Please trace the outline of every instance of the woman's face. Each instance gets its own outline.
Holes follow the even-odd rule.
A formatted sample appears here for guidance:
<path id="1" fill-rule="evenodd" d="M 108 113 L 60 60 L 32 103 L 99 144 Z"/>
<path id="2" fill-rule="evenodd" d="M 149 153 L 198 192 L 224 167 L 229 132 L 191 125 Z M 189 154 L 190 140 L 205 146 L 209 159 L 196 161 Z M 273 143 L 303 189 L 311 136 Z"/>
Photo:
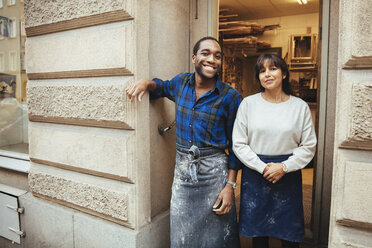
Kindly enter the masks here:
<path id="1" fill-rule="evenodd" d="M 282 71 L 280 67 L 276 67 L 274 64 L 267 60 L 265 60 L 263 66 L 259 72 L 259 79 L 262 86 L 266 90 L 282 90 L 282 82 L 286 75 L 283 75 Z"/>

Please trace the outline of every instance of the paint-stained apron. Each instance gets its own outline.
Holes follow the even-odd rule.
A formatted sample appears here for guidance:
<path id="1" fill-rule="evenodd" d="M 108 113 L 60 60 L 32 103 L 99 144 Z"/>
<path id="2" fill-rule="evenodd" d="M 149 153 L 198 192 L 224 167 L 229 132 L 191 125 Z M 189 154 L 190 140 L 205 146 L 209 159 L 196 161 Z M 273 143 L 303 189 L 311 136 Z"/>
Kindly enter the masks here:
<path id="1" fill-rule="evenodd" d="M 263 175 L 245 166 L 244 165 L 242 172 L 241 198 L 239 218 L 239 230 L 241 235 L 248 237 L 260 237 L 264 236 L 273 237 L 294 242 L 302 242 L 304 239 L 304 218 L 302 197 L 302 175 L 300 170 L 285 174 L 279 181 L 274 184 L 265 179 Z M 265 163 L 273 162 L 278 163 L 287 160 L 290 155 L 257 155 Z"/>
<path id="2" fill-rule="evenodd" d="M 213 148 L 198 148 L 193 145 L 190 149 L 179 146 L 177 146 L 176 162 L 173 181 L 170 213 L 171 233 L 171 247 L 199 248 L 240 247 L 235 204 L 233 199 L 233 206 L 229 213 L 224 215 L 217 215 L 212 210 L 213 206 L 216 201 L 219 194 L 226 184 L 228 173 L 228 157 L 222 150 Z"/>

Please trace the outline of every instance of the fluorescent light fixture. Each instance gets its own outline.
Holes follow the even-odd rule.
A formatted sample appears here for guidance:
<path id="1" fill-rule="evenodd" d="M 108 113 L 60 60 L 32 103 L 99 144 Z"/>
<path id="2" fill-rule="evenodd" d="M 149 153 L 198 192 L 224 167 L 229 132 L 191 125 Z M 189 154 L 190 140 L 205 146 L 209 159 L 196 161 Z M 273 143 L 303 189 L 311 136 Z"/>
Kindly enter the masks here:
<path id="1" fill-rule="evenodd" d="M 297 0 L 297 1 L 300 5 L 305 4 L 307 4 L 308 0 Z"/>

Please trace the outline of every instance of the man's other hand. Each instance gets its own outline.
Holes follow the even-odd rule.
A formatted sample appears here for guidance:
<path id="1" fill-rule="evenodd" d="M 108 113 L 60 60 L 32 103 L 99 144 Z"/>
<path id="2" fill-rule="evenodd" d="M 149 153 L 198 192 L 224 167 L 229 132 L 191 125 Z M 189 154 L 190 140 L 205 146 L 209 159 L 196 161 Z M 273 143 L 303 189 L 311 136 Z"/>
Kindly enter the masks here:
<path id="1" fill-rule="evenodd" d="M 220 193 L 213 207 L 213 210 L 216 214 L 221 215 L 229 213 L 230 209 L 231 211 L 233 200 L 233 193 L 234 191 L 231 185 L 230 184 L 226 184 L 226 185 L 222 191 Z M 218 208 L 217 208 L 221 203 L 222 200 L 222 205 Z"/>

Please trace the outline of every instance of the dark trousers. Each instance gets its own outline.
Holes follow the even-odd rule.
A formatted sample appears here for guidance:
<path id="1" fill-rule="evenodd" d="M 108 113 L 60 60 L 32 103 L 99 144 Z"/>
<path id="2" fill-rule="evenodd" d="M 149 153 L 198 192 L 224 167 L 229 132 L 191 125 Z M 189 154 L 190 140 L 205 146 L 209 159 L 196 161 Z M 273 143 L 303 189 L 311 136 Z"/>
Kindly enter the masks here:
<path id="1" fill-rule="evenodd" d="M 254 237 L 252 240 L 253 248 L 269 248 L 269 237 Z M 281 240 L 282 244 L 282 248 L 299 248 L 299 243 L 295 242 L 285 241 L 287 240 Z"/>

